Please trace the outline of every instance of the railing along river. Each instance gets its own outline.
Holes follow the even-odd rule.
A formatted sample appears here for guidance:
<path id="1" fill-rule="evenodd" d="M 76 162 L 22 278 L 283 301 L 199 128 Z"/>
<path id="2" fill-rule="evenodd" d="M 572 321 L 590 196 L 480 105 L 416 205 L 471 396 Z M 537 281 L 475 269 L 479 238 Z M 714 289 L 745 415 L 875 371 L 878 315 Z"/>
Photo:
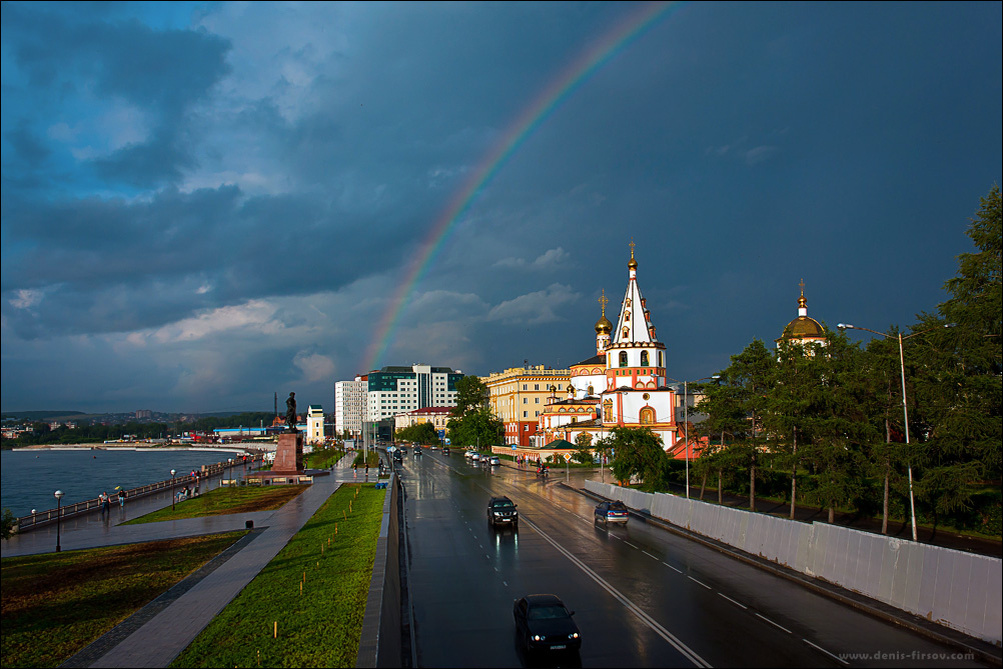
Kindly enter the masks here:
<path id="1" fill-rule="evenodd" d="M 125 491 L 126 499 L 130 500 L 175 487 L 193 483 L 200 479 L 206 479 L 221 474 L 229 468 L 262 462 L 261 454 L 203 466 L 198 472 L 198 476 L 194 477 L 190 474 L 180 475 L 173 478 L 130 489 Z M 17 531 L 22 532 L 56 522 L 58 516 L 63 519 L 77 517 L 100 509 L 102 503 L 98 497 L 17 518 Z M 108 501 L 113 504 L 117 502 L 117 497 L 111 496 Z"/>

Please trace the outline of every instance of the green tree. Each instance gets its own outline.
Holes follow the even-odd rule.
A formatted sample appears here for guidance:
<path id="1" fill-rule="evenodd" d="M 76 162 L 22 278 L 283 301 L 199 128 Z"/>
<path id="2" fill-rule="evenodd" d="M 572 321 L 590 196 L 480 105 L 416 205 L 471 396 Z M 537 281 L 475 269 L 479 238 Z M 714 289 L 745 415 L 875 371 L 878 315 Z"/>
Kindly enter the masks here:
<path id="1" fill-rule="evenodd" d="M 910 435 L 922 446 L 913 450 L 912 456 L 921 469 L 917 490 L 934 516 L 935 526 L 940 515 L 968 508 L 982 481 L 998 486 L 1003 475 L 1003 429 L 1001 376 L 1003 365 L 1000 337 L 1003 318 L 1003 291 L 1001 287 L 1001 251 L 1003 247 L 1000 188 L 995 185 L 982 202 L 967 232 L 978 252 L 958 255 L 958 275 L 944 283 L 950 298 L 938 306 L 938 314 L 921 314 L 915 332 L 933 329 L 931 333 L 918 338 L 906 350 L 907 376 L 909 387 Z"/>
<path id="2" fill-rule="evenodd" d="M 585 432 L 580 432 L 575 439 L 575 443 L 578 448 L 573 456 L 574 460 L 582 464 L 587 464 L 593 462 L 593 456 L 591 448 L 592 441 L 592 437 L 591 433 Z"/>
<path id="3" fill-rule="evenodd" d="M 628 482 L 635 476 L 642 480 L 645 487 L 654 490 L 664 490 L 668 482 L 669 466 L 669 459 L 662 446 L 660 438 L 647 428 L 614 427 L 610 433 L 608 443 L 614 453 L 610 469 L 615 479 L 622 482 Z"/>
<path id="4" fill-rule="evenodd" d="M 432 423 L 427 422 L 407 427 L 397 430 L 395 436 L 398 441 L 409 441 L 424 445 L 438 444 L 440 440 L 437 431 Z"/>
<path id="5" fill-rule="evenodd" d="M 749 510 L 755 510 L 755 486 L 761 450 L 764 445 L 763 420 L 768 406 L 768 395 L 773 388 L 776 364 L 773 355 L 760 340 L 756 339 L 739 354 L 731 357 L 731 365 L 720 373 L 719 384 L 705 387 L 705 396 L 696 409 L 710 416 L 702 429 L 712 433 L 726 432 L 733 436 L 733 440 L 721 455 L 721 462 L 733 463 L 749 473 Z"/>
<path id="6" fill-rule="evenodd" d="M 469 413 L 487 405 L 489 396 L 488 387 L 476 376 L 465 376 L 456 381 L 456 406 L 451 410 L 450 415 L 457 418 L 461 418 Z"/>
<path id="7" fill-rule="evenodd" d="M 488 406 L 483 406 L 469 411 L 462 418 L 451 418 L 447 425 L 447 429 L 452 443 L 461 446 L 475 446 L 482 447 L 501 443 L 504 433 L 504 424 L 495 417 Z"/>
<path id="8" fill-rule="evenodd" d="M 4 508 L 3 511 L 2 516 L 0 516 L 0 539 L 8 539 L 13 535 L 16 522 L 16 518 L 9 508 Z"/>

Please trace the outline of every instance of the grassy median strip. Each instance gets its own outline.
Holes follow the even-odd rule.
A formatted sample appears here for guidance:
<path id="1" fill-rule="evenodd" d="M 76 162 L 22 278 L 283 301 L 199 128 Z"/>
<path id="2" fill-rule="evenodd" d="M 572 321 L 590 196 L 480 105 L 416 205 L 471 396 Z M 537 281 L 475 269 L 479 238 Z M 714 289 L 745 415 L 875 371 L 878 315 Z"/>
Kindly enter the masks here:
<path id="1" fill-rule="evenodd" d="M 7 558 L 0 561 L 2 585 L 2 663 L 4 667 L 56 667 L 177 583 L 238 540 L 246 532 L 235 532 L 120 546 Z"/>
<path id="2" fill-rule="evenodd" d="M 198 496 L 176 503 L 173 508 L 167 507 L 127 521 L 122 525 L 147 523 L 207 516 L 273 510 L 277 509 L 307 489 L 309 485 L 277 485 L 264 487 L 250 486 L 232 486 L 218 488 Z"/>
<path id="3" fill-rule="evenodd" d="M 355 664 L 386 490 L 376 490 L 372 484 L 343 484 L 279 553 L 210 624 L 170 666 L 180 667 L 299 667 L 310 666 L 353 667 Z"/>

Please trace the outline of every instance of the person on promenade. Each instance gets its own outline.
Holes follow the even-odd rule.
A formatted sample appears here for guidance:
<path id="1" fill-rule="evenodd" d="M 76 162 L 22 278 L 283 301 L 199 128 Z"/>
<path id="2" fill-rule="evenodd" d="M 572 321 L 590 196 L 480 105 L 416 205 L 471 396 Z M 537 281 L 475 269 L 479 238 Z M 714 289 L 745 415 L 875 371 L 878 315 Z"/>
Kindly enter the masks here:
<path id="1" fill-rule="evenodd" d="M 99 499 L 101 510 L 101 516 L 103 520 L 108 513 L 110 509 L 110 504 L 109 497 L 106 491 L 103 491 L 98 499 Z"/>
<path id="2" fill-rule="evenodd" d="M 126 498 L 126 494 L 124 490 L 119 490 L 118 495 L 118 499 L 120 506 L 120 507 L 124 508 L 125 498 Z"/>

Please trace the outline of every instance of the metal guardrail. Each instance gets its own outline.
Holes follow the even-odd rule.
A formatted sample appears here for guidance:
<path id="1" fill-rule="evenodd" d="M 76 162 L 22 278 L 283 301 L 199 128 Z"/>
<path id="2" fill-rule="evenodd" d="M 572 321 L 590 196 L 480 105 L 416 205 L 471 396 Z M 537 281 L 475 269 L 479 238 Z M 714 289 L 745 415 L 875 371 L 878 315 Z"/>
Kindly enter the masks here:
<path id="1" fill-rule="evenodd" d="M 16 518 L 17 531 L 22 532 L 56 522 L 58 516 L 64 520 L 83 515 L 100 509 L 101 505 L 99 498 L 94 498 Z M 194 483 L 197 479 L 189 474 L 133 488 L 125 491 L 127 500 L 145 496 L 173 487 Z M 247 461 L 221 462 L 205 466 L 204 470 L 199 471 L 199 478 L 209 478 L 220 474 L 233 467 L 261 462 L 261 455 L 254 455 Z M 110 504 L 116 504 L 117 498 L 111 495 Z"/>

